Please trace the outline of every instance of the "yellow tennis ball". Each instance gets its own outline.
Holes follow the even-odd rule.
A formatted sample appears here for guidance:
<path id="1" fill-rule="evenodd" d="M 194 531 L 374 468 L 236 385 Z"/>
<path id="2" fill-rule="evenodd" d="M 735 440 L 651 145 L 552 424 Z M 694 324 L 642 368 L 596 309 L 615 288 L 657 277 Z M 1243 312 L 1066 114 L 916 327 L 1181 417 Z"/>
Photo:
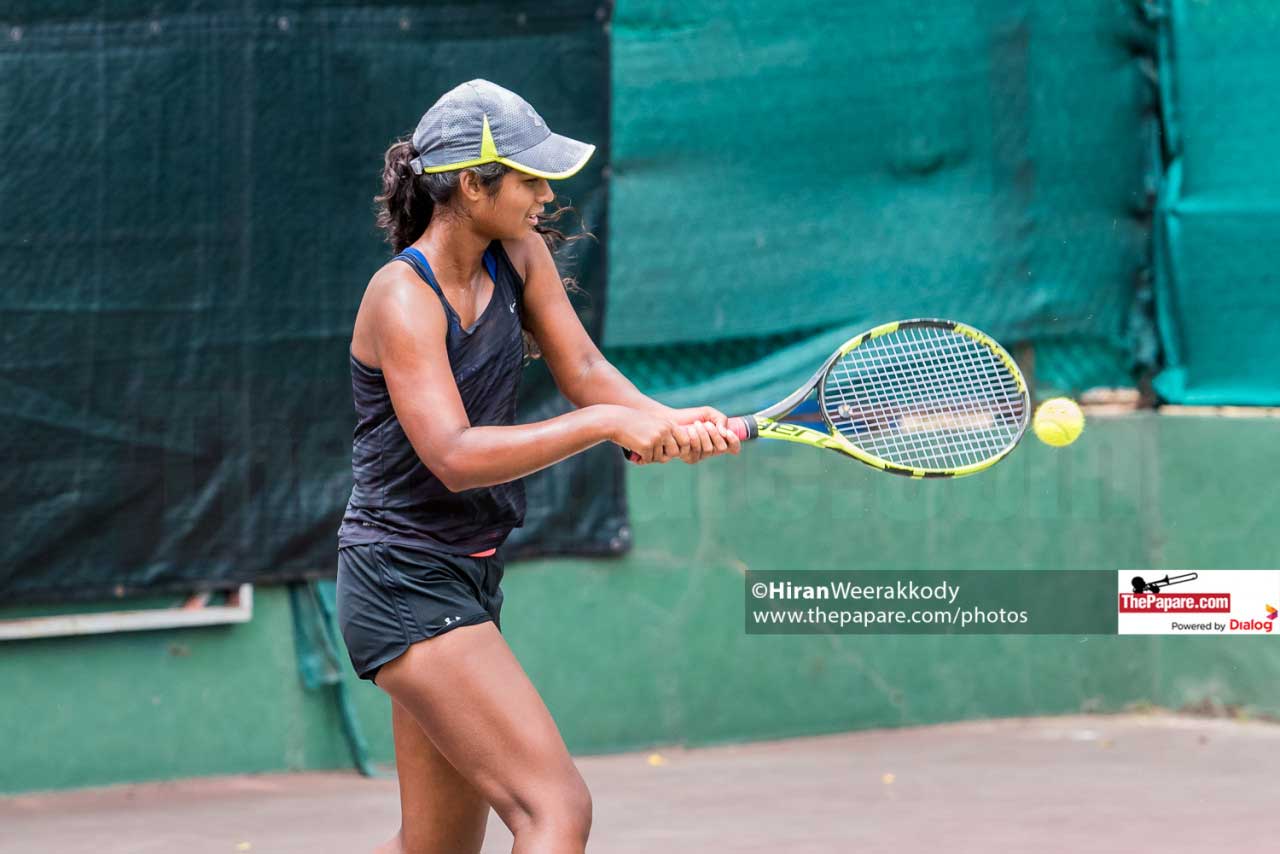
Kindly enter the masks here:
<path id="1" fill-rule="evenodd" d="M 1044 401 L 1036 410 L 1033 420 L 1033 429 L 1037 437 L 1048 446 L 1061 447 L 1069 445 L 1078 438 L 1084 427 L 1084 416 L 1078 405 L 1068 398 L 1059 397 Z"/>

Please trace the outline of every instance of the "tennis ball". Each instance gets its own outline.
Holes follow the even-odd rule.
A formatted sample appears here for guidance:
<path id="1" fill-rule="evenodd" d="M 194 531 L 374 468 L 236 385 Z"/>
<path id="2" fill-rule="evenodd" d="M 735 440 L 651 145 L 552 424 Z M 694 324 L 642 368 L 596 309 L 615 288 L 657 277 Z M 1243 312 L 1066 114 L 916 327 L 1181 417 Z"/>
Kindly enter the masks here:
<path id="1" fill-rule="evenodd" d="M 1033 428 L 1036 435 L 1045 444 L 1056 447 L 1068 446 L 1078 438 L 1084 428 L 1084 416 L 1078 405 L 1068 398 L 1059 397 L 1044 401 L 1036 410 L 1033 420 Z"/>

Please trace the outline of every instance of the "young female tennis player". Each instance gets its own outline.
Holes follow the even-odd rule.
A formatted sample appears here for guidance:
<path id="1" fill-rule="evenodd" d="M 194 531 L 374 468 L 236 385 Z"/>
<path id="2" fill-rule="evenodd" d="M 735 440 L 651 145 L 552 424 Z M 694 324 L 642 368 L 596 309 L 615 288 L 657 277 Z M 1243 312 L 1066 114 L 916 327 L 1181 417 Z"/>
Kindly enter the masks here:
<path id="1" fill-rule="evenodd" d="M 525 513 L 521 478 L 607 440 L 631 450 L 645 463 L 698 460 L 739 449 L 739 440 L 715 409 L 672 410 L 643 395 L 600 355 L 572 308 L 544 236 L 538 215 L 554 197 L 547 181 L 574 175 L 595 148 L 553 133 L 522 98 L 485 80 L 472 80 L 446 93 L 422 118 L 410 141 L 397 142 L 386 153 L 379 220 L 398 255 L 372 277 L 359 308 L 350 351 L 357 424 L 353 445 L 354 489 L 339 533 L 338 611 L 354 670 L 390 694 L 403 825 L 379 854 L 469 854 L 480 850 L 491 805 L 515 836 L 514 854 L 581 854 L 591 821 L 591 798 L 544 704 L 498 631 L 503 563 L 496 551 Z M 524 358 L 523 332 L 530 333 L 562 393 L 577 409 L 540 423 L 514 425 L 516 393 Z"/>

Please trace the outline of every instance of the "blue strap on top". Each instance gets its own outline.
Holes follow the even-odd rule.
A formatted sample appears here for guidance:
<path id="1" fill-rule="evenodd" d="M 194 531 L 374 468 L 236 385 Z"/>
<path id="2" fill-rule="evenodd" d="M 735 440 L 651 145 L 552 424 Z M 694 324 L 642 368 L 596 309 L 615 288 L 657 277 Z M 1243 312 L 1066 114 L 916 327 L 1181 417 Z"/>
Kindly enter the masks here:
<path id="1" fill-rule="evenodd" d="M 464 330 L 459 317 L 443 293 L 425 256 L 416 248 L 408 247 L 395 257 L 409 263 L 436 293 L 440 300 L 450 324 L 455 325 L 468 335 L 477 328 L 481 318 L 477 317 L 472 327 Z M 495 292 L 491 299 L 498 299 L 497 289 L 498 285 L 496 259 L 490 250 L 486 249 L 483 258 L 484 263 L 494 284 Z"/>
<path id="2" fill-rule="evenodd" d="M 407 247 L 395 258 L 407 262 L 419 275 L 443 300 L 443 295 L 432 270 L 424 255 L 418 250 L 412 247 Z"/>
<path id="3" fill-rule="evenodd" d="M 397 257 L 408 261 L 425 281 L 444 299 L 441 289 L 427 260 L 419 250 L 413 247 L 407 247 Z M 483 261 L 488 272 L 496 286 L 497 280 L 497 262 L 491 251 L 487 248 L 483 256 Z"/>

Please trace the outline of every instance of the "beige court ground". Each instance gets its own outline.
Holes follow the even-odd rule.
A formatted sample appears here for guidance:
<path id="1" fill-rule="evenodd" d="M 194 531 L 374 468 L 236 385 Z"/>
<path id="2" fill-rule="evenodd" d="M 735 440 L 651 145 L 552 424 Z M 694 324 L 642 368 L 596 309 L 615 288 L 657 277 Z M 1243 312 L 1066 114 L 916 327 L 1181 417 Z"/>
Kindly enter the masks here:
<path id="1" fill-rule="evenodd" d="M 830 852 L 948 852 L 954 854 L 1009 852 L 1116 854 L 1271 850 L 1280 826 L 1280 724 L 1206 719 L 1159 714 L 996 720 L 735 746 L 580 758 L 579 763 L 596 799 L 592 854 L 776 852 L 819 854 Z M 73 854 L 229 854 L 365 854 L 399 825 L 395 780 L 367 779 L 352 773 L 309 773 L 192 780 L 0 798 L 0 852 Z M 511 835 L 492 817 L 484 854 L 509 851 Z"/>

